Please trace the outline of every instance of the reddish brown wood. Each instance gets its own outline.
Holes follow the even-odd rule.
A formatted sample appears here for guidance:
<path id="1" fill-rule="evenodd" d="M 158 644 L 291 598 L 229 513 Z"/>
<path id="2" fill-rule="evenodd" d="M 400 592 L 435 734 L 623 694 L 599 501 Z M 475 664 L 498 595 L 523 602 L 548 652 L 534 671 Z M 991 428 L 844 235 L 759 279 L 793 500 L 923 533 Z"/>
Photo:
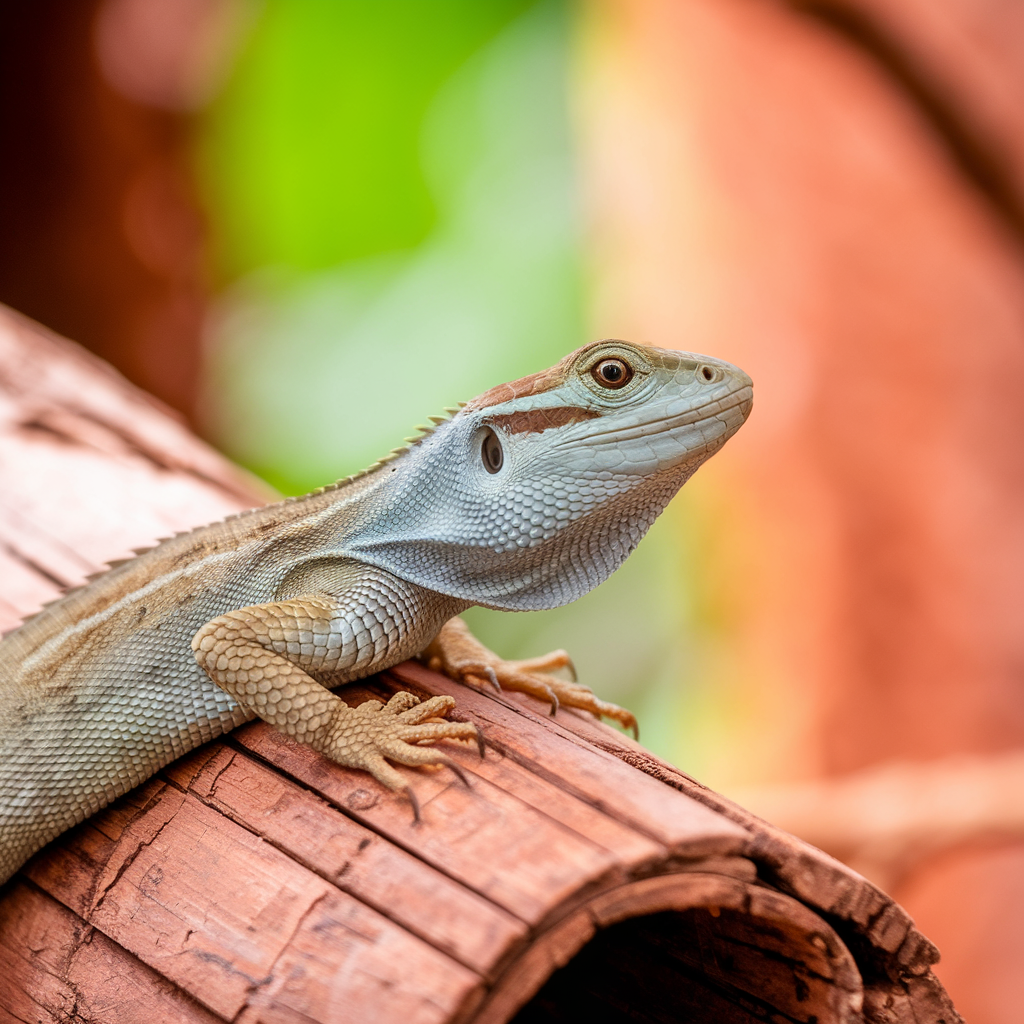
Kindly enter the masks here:
<path id="1" fill-rule="evenodd" d="M 407 772 L 422 804 L 422 824 L 414 824 L 408 800 L 255 722 L 181 760 L 40 852 L 0 894 L 0 1020 L 188 1021 L 502 1023 L 585 1019 L 595 1007 L 609 1020 L 685 1019 L 720 1024 L 784 1019 L 821 1024 L 952 1024 L 959 1019 L 929 969 L 936 951 L 889 898 L 844 866 L 743 811 L 586 715 L 562 711 L 554 718 L 530 699 L 477 692 L 409 663 L 345 691 L 355 701 L 402 687 L 457 696 L 458 712 L 477 723 L 489 742 L 483 759 L 471 745 L 448 746 L 471 782 L 467 788 L 445 769 Z M 34 603 L 132 543 L 231 511 L 257 496 L 242 476 L 107 369 L 21 320 L 0 316 L 0 492 L 35 510 L 30 518 L 0 517 L 0 542 L 21 573 L 0 574 L 0 592 L 13 612 L 30 613 Z M 74 511 L 80 490 L 97 479 L 118 500 Z M 24 425 L 62 423 L 61 433 Z"/>
<path id="2" fill-rule="evenodd" d="M 6 889 L 0 908 L 0 1022 L 27 1022 L 103 1021 L 115 1024 L 212 1024 L 219 1019 L 191 1000 L 182 990 L 126 952 L 123 948 L 58 903 L 21 880 Z"/>
<path id="3" fill-rule="evenodd" d="M 521 943 L 527 932 L 523 923 L 348 817 L 310 791 L 232 747 L 216 746 L 202 749 L 195 756 L 173 766 L 166 775 L 208 805 L 232 819 L 334 885 L 372 907 L 472 969 L 484 975 L 505 950 Z M 431 891 L 435 898 L 430 904 L 400 900 L 403 891 Z"/>

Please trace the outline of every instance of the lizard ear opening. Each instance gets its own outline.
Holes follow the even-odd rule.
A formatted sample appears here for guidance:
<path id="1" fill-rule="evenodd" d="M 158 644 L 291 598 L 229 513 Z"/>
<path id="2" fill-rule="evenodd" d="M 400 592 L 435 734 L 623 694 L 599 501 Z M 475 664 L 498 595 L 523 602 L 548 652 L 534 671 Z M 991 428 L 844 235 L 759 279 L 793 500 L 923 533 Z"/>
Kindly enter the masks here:
<path id="1" fill-rule="evenodd" d="M 504 458 L 502 444 L 493 428 L 488 427 L 483 430 L 480 449 L 481 459 L 486 470 L 493 475 L 497 473 L 502 469 Z"/>

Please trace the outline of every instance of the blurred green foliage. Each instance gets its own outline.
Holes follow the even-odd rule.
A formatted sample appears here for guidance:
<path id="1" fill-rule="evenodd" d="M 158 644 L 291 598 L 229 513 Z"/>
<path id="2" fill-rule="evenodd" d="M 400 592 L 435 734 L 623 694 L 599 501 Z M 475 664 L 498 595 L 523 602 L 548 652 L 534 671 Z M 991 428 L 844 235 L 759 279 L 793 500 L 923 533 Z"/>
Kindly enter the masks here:
<path id="1" fill-rule="evenodd" d="M 524 0 L 267 0 L 227 87 L 207 117 L 203 160 L 210 204 L 216 212 L 218 268 L 229 280 L 266 265 L 284 264 L 307 272 L 363 257 L 420 245 L 437 223 L 437 208 L 420 157 L 422 123 L 438 90 L 471 55 L 532 4 Z"/>

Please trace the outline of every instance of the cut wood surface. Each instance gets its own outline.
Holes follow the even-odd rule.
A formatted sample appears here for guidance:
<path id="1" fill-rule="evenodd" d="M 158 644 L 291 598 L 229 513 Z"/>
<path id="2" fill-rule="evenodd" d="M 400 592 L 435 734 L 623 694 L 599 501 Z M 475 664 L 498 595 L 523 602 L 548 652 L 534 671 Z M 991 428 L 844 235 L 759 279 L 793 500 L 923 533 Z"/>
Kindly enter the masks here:
<path id="1" fill-rule="evenodd" d="M 423 694 L 451 693 L 488 740 L 485 756 L 458 744 L 449 747 L 471 782 L 466 788 L 447 771 L 407 770 L 422 805 L 423 823 L 414 825 L 408 802 L 257 722 L 193 752 L 43 850 L 0 892 L 0 1021 L 346 1022 L 664 1021 L 950 1023 L 960 1020 L 930 969 L 938 953 L 890 898 L 840 863 L 731 804 L 616 731 L 583 714 L 562 710 L 553 718 L 528 697 L 472 691 L 411 662 L 345 690 L 346 700 L 407 689 Z M 0 316 L 0 610 L 6 627 L 132 547 L 261 502 L 267 493 L 105 366 L 14 314 Z"/>

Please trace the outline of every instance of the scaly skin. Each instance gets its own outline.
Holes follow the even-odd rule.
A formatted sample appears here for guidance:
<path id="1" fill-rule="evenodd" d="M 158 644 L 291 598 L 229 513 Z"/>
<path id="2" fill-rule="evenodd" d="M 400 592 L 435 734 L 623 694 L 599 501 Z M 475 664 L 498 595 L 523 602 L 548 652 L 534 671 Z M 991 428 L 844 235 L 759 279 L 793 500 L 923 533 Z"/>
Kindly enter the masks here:
<path id="1" fill-rule="evenodd" d="M 583 347 L 549 370 L 490 390 L 366 472 L 313 494 L 261 508 L 168 540 L 61 598 L 0 642 L 0 882 L 9 877 L 35 850 L 191 749 L 256 716 L 344 765 L 365 770 L 386 787 L 414 794 L 396 765 L 451 764 L 430 742 L 476 737 L 472 724 L 442 720 L 454 704 L 449 697 L 420 703 L 409 693 L 351 708 L 328 688 L 367 676 L 418 654 L 469 684 L 495 683 L 636 725 L 629 713 L 549 674 L 569 661 L 563 652 L 525 662 L 504 662 L 477 642 L 455 616 L 475 604 L 512 611 L 556 607 L 582 596 L 617 569 L 684 481 L 744 423 L 752 401 L 751 381 L 742 371 L 715 359 L 609 341 Z"/>

